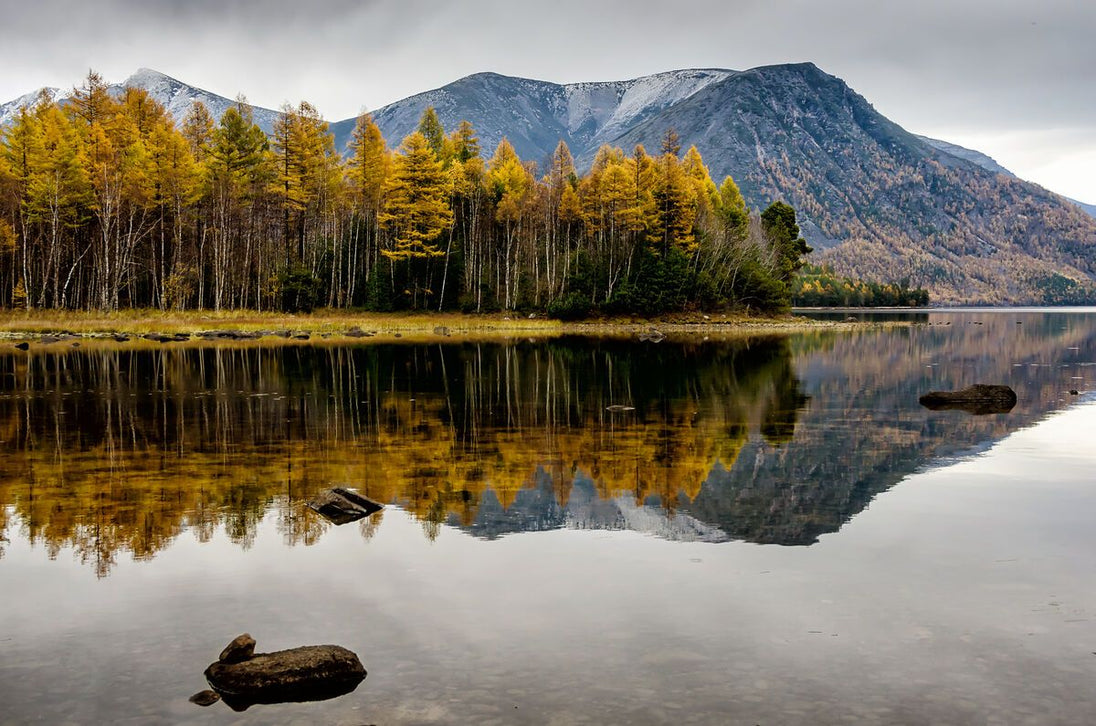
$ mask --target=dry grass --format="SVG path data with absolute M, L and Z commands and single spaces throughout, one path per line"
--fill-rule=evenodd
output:
M 350 338 L 344 334 L 354 326 L 377 334 L 372 338 L 353 338 L 362 341 L 401 338 L 409 341 L 438 340 L 439 334 L 460 339 L 550 338 L 566 334 L 606 337 L 631 337 L 654 328 L 671 338 L 726 337 L 811 330 L 851 328 L 862 324 L 828 322 L 790 316 L 763 318 L 726 314 L 684 314 L 647 319 L 619 317 L 568 322 L 509 314 L 470 315 L 453 313 L 364 313 L 328 310 L 299 315 L 245 311 L 208 311 L 164 312 L 156 310 L 125 310 L 111 313 L 63 311 L 0 311 L 0 337 L 15 340 L 60 333 L 92 338 L 113 335 L 139 336 L 150 333 L 195 333 L 218 330 L 261 331 L 288 331 L 311 334 L 313 343 L 323 340 L 339 342 Z M 283 338 L 265 338 L 267 342 Z

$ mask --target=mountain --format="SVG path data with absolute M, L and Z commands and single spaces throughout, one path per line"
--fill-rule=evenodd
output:
M 678 71 L 613 83 L 560 84 L 479 73 L 379 109 L 373 115 L 385 136 L 393 143 L 414 129 L 423 108 L 433 105 L 447 129 L 467 118 L 478 132 L 485 157 L 505 135 L 523 158 L 543 163 L 561 138 L 568 143 L 580 166 L 589 165 L 600 144 L 609 143 L 629 151 L 638 143 L 655 152 L 666 129 L 675 129 L 685 145 L 696 144 L 716 181 L 733 175 L 749 205 L 760 208 L 779 198 L 796 207 L 805 235 L 817 251 L 815 261 L 831 265 L 838 273 L 884 280 L 908 277 L 912 284 L 928 287 L 937 303 L 1064 303 L 1096 300 L 1096 221 L 1064 198 L 1005 173 L 986 155 L 916 136 L 883 116 L 843 81 L 808 63 L 760 67 L 746 71 L 710 70 Z M 333 123 L 337 143 L 346 144 L 354 120 Z
M 51 101 L 55 101 L 64 96 L 60 88 L 44 87 L 35 91 L 30 92 L 8 102 L 0 104 L 0 129 L 13 122 L 21 108 L 33 106 L 43 92 Z
M 434 106 L 445 128 L 452 129 L 463 119 L 474 124 L 485 158 L 505 136 L 523 158 L 543 164 L 561 139 L 567 142 L 580 167 L 588 166 L 602 143 L 631 151 L 637 143 L 656 153 L 665 130 L 674 128 L 685 146 L 696 144 L 717 183 L 726 175 L 734 177 L 749 205 L 759 209 L 780 198 L 796 207 L 803 232 L 816 251 L 812 261 L 832 266 L 840 274 L 883 280 L 907 278 L 911 284 L 928 288 L 935 303 L 1075 303 L 1096 301 L 1096 208 L 1071 201 L 1016 177 L 984 154 L 942 141 L 916 136 L 883 116 L 843 81 L 808 63 L 760 67 L 745 71 L 702 69 L 672 71 L 625 81 L 560 84 L 482 72 L 380 108 L 372 114 L 392 147 L 415 128 L 425 107 Z M 234 102 L 146 68 L 112 88 L 141 87 L 181 120 L 193 100 L 202 100 L 217 117 Z M 357 119 L 346 119 L 331 124 L 338 148 L 345 150 Z M 256 122 L 269 133 L 278 112 L 253 106 Z M 34 95 L 0 106 L 0 123 L 21 103 Z
M 145 90 L 149 95 L 166 109 L 179 124 L 184 119 L 195 101 L 200 101 L 207 107 L 214 119 L 219 119 L 229 107 L 236 105 L 237 101 L 187 84 L 152 69 L 142 68 L 122 82 L 109 86 L 113 95 L 120 96 L 126 88 L 137 88 Z M 255 123 L 268 134 L 272 133 L 275 120 L 280 115 L 278 111 L 248 104 L 252 112 Z
M 139 88 L 148 92 L 149 96 L 163 106 L 179 125 L 185 117 L 194 101 L 201 101 L 209 110 L 214 118 L 218 119 L 231 106 L 236 105 L 236 101 L 185 83 L 152 69 L 141 68 L 120 83 L 109 84 L 108 90 L 114 97 L 120 97 L 127 88 Z M 52 101 L 64 102 L 71 97 L 71 91 L 48 87 L 24 95 L 6 103 L 0 104 L 0 128 L 10 123 L 21 107 L 33 105 L 41 92 L 45 91 Z M 280 112 L 248 104 L 256 122 L 267 134 L 272 133 L 275 120 Z
M 596 149 L 604 143 L 609 143 L 636 124 L 689 97 L 698 91 L 731 75 L 733 71 L 714 69 L 698 69 L 667 72 L 626 81 L 562 84 L 484 73 L 468 76 L 441 88 L 415 95 L 375 111 L 372 115 L 392 145 L 416 129 L 422 110 L 433 105 L 446 127 L 450 128 L 467 119 L 475 128 L 487 157 L 505 135 L 522 158 L 540 161 L 548 157 L 562 138 L 574 150 Z M 332 124 L 338 148 L 345 148 L 355 125 L 355 118 Z

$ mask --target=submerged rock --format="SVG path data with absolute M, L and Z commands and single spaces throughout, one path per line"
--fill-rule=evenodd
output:
M 256 642 L 247 632 L 238 636 L 223 649 L 219 657 L 219 662 L 229 664 L 241 662 L 250 659 L 253 655 Z
M 383 505 L 357 493 L 340 487 L 336 487 L 321 493 L 308 503 L 309 507 L 337 525 L 355 521 L 383 509 Z
M 1008 385 L 976 384 L 958 391 L 932 391 L 920 397 L 920 404 L 931 410 L 961 410 L 977 415 L 1010 412 L 1018 400 L 1015 393 Z
M 16 343 L 14 347 L 19 350 L 25 351 L 29 349 L 30 345 L 26 341 L 22 342 Z
M 207 681 L 232 709 L 242 711 L 254 704 L 324 700 L 352 692 L 368 674 L 355 653 L 345 648 L 333 645 L 317 645 L 259 654 L 239 663 L 212 663 L 204 673 Z

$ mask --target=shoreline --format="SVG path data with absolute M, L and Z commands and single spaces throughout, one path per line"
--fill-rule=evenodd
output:
M 698 336 L 723 338 L 830 330 L 848 330 L 892 324 L 888 323 L 816 320 L 792 315 L 757 317 L 728 313 L 685 313 L 646 318 L 622 316 L 611 318 L 565 321 L 514 314 L 412 313 L 365 313 L 325 311 L 309 314 L 260 313 L 252 311 L 214 312 L 210 311 L 166 312 L 154 310 L 128 310 L 112 313 L 59 311 L 0 311 L 0 341 L 16 343 L 52 344 L 99 341 L 112 344 L 145 341 L 155 344 L 189 342 L 334 343 L 402 340 L 406 342 L 437 341 L 441 339 L 467 340 L 548 339 L 569 335 L 607 338 L 694 339 Z M 179 339 L 161 340 L 172 335 Z

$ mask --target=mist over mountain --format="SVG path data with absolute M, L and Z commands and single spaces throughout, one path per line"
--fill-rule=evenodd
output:
M 781 198 L 796 208 L 805 235 L 816 250 L 811 261 L 829 264 L 839 273 L 884 281 L 904 278 L 931 291 L 934 301 L 950 303 L 1076 303 L 1096 299 L 1096 208 L 1067 199 L 1016 177 L 985 154 L 947 142 L 914 135 L 882 115 L 845 83 L 809 63 L 760 67 L 745 71 L 718 69 L 677 70 L 624 81 L 561 84 L 481 72 L 375 110 L 372 114 L 392 148 L 416 127 L 424 108 L 433 105 L 447 130 L 468 119 L 476 130 L 485 159 L 504 136 L 522 158 L 542 166 L 560 140 L 566 141 L 581 168 L 588 167 L 601 144 L 611 144 L 630 153 L 638 143 L 657 154 L 661 137 L 672 127 L 686 147 L 696 144 L 716 182 L 732 175 L 750 206 L 760 209 Z M 217 118 L 235 102 L 146 68 L 111 89 L 120 94 L 125 87 L 142 87 L 180 121 L 195 100 L 203 102 Z M 345 151 L 357 119 L 332 122 L 337 149 Z M 252 106 L 255 121 L 269 134 L 279 112 Z M 0 123 L 9 122 L 18 107 L 34 100 L 34 93 L 0 106 Z M 56 99 L 62 92 L 46 89 Z

